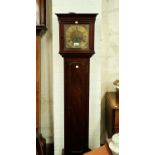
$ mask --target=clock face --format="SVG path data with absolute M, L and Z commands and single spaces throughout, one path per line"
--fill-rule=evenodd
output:
M 64 27 L 64 37 L 65 37 L 64 41 L 64 45 L 65 49 L 89 49 L 89 25 L 87 24 L 65 24 Z

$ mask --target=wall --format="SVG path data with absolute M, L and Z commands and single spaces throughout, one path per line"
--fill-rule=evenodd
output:
M 119 79 L 119 1 L 117 0 L 103 0 L 102 5 L 102 50 L 101 58 L 102 70 L 101 75 L 102 79 L 101 83 L 102 91 L 102 95 L 101 114 L 101 143 L 104 143 L 105 137 L 105 97 L 105 92 L 110 91 L 115 91 L 115 89 L 112 84 L 114 80 Z
M 48 30 L 47 31 L 42 37 L 41 44 L 41 131 L 44 138 L 46 138 L 46 142 L 48 143 L 52 143 L 54 142 L 53 139 L 53 104 L 53 76 L 52 57 L 52 16 L 52 0 L 48 0 L 46 6 L 46 15 L 47 19 L 46 22 Z

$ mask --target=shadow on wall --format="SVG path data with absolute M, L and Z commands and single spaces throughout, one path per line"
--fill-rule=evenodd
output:
M 103 144 L 105 143 L 105 130 L 106 132 L 105 125 L 106 125 L 105 122 L 105 97 L 106 93 L 102 96 L 101 103 L 101 127 L 100 125 L 101 129 L 101 132 L 100 143 Z
M 49 49 L 50 49 L 48 52 L 48 58 L 50 58 L 50 60 L 48 62 L 48 68 L 49 72 L 48 73 L 48 78 L 49 76 L 48 82 L 50 86 L 49 87 L 48 93 L 49 95 L 49 99 L 50 103 L 49 103 L 51 106 L 51 108 L 49 108 L 49 114 L 51 114 L 50 118 L 49 118 L 51 126 L 51 143 L 54 143 L 54 138 L 53 133 L 54 135 L 53 128 L 53 75 L 52 77 L 53 73 L 53 69 L 52 64 L 53 64 L 52 53 L 52 48 L 53 50 L 52 45 L 52 0 L 48 0 L 48 2 L 47 0 L 48 4 L 46 4 L 47 12 L 48 21 L 47 25 L 49 30 L 49 35 L 47 37 L 49 47 L 50 45 Z
M 53 137 L 53 68 L 52 63 L 53 65 L 52 52 L 52 29 L 52 0 L 48 0 L 47 2 L 46 0 L 46 21 L 47 31 L 42 38 L 41 44 L 42 43 L 41 62 L 41 112 L 41 127 L 42 133 L 45 139 L 46 139 L 46 143 L 52 143 L 54 142 Z

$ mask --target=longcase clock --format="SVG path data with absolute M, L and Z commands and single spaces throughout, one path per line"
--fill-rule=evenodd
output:
M 64 130 L 64 155 L 82 155 L 82 153 L 89 150 L 88 145 L 88 138 L 89 116 L 89 62 L 90 58 L 94 53 L 94 28 L 96 16 L 98 14 L 77 14 L 72 13 L 68 14 L 57 14 L 59 23 L 59 35 L 60 49 L 59 53 L 64 57 L 64 112 L 64 125 L 65 123 Z

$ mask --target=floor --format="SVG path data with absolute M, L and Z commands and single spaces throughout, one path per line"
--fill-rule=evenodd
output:
M 89 152 L 84 154 L 85 155 L 112 155 L 111 151 L 109 149 L 107 144 L 104 145 Z
M 112 155 L 110 151 L 109 150 L 108 146 L 106 145 L 102 145 L 102 146 L 91 151 L 84 154 L 85 155 L 104 155 L 102 154 L 107 155 Z M 46 155 L 54 155 L 54 144 L 46 144 Z

